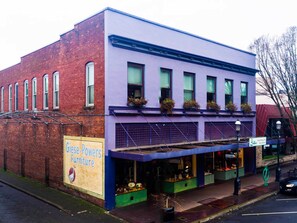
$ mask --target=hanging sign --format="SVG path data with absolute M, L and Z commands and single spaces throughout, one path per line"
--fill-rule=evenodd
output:
M 266 137 L 256 137 L 252 138 L 249 138 L 249 147 L 259 146 L 266 145 Z

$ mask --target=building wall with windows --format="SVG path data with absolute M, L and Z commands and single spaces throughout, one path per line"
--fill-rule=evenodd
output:
M 178 162 L 190 163 L 192 167 L 194 185 L 205 186 L 204 173 L 209 166 L 208 159 L 211 163 L 212 170 L 225 159 L 227 151 L 236 149 L 237 144 L 231 141 L 236 135 L 234 122 L 239 119 L 242 124 L 241 137 L 255 136 L 255 55 L 197 36 L 152 22 L 109 8 L 75 25 L 74 29 L 61 35 L 58 41 L 21 58 L 21 62 L 0 72 L 1 105 L 0 126 L 0 165 L 7 169 L 28 177 L 35 178 L 50 185 L 86 198 L 108 209 L 117 208 L 117 181 L 133 177 L 136 183 L 137 173 L 142 179 L 147 169 L 156 176 L 155 170 L 168 163 L 176 167 Z M 69 140 L 73 143 L 77 143 L 87 138 L 104 139 L 104 167 L 102 171 L 103 192 L 99 198 L 70 184 L 63 182 L 65 143 L 64 136 L 70 136 Z M 211 141 L 211 145 L 222 139 L 227 146 L 218 145 L 209 147 L 185 149 L 178 153 L 172 149 L 156 155 L 154 151 L 158 146 L 169 148 L 177 144 L 194 144 L 198 142 Z M 242 169 L 253 171 L 253 159 L 246 159 L 253 155 L 253 150 L 243 143 L 240 155 Z M 184 109 L 184 102 L 190 99 L 199 103 L 200 110 L 191 111 Z M 160 110 L 160 106 L 167 98 L 174 99 L 175 106 L 169 111 Z M 147 100 L 145 107 L 131 107 L 128 102 L 129 98 Z M 147 147 L 151 151 L 147 155 L 129 154 L 134 149 L 140 150 Z M 209 101 L 214 101 L 222 108 L 215 112 L 206 105 Z M 242 103 L 250 104 L 252 112 L 244 113 L 240 108 Z M 232 111 L 227 110 L 225 106 L 230 101 L 239 109 Z M 89 152 L 88 156 L 97 157 L 98 153 Z M 75 146 L 70 147 L 70 152 L 76 154 Z M 120 176 L 117 170 L 121 171 L 128 176 Z M 234 163 L 229 162 L 229 167 L 234 167 Z M 91 140 L 90 146 L 97 144 Z M 80 136 L 79 140 L 70 137 Z M 152 186 L 147 193 L 152 193 Z M 233 158 L 234 154 L 227 154 Z

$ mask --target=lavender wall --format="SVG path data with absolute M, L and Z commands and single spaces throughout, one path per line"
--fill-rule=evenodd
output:
M 206 76 L 212 76 L 217 77 L 217 102 L 224 108 L 224 83 L 225 79 L 230 79 L 234 81 L 234 102 L 240 108 L 240 81 L 248 82 L 248 94 L 249 102 L 255 111 L 255 77 L 243 74 L 170 59 L 118 48 L 112 46 L 108 39 L 108 35 L 118 35 L 145 42 L 190 53 L 224 61 L 252 68 L 255 68 L 255 56 L 245 52 L 227 47 L 170 29 L 112 11 L 106 9 L 105 14 L 105 66 L 105 111 L 107 115 L 109 106 L 125 106 L 127 101 L 127 62 L 133 62 L 145 65 L 145 97 L 148 101 L 147 107 L 159 107 L 159 72 L 161 67 L 172 69 L 173 97 L 176 103 L 176 108 L 182 108 L 183 100 L 183 72 L 190 72 L 196 74 L 196 99 L 199 103 L 202 109 L 206 109 Z M 162 117 L 116 117 L 109 116 L 106 120 L 106 144 L 109 149 L 115 148 L 114 141 L 115 127 L 115 123 L 122 122 L 156 122 L 160 121 L 187 122 L 197 121 L 199 124 L 199 140 L 204 140 L 204 122 L 229 121 L 235 122 L 236 118 L 202 117 L 190 118 L 182 117 L 171 117 L 169 121 Z M 255 123 L 255 119 L 245 117 L 243 121 L 252 121 Z M 255 132 L 255 125 L 253 132 Z

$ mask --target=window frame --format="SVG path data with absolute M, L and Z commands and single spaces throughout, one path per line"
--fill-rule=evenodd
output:
M 191 90 L 185 90 L 185 85 L 184 88 L 184 101 L 188 101 L 185 99 L 185 93 L 187 92 L 189 93 L 190 91 L 191 95 L 192 95 L 190 100 L 196 100 L 195 97 L 196 88 L 195 85 L 195 73 L 185 72 L 184 73 L 184 83 L 185 81 L 185 77 L 188 76 L 192 77 L 192 81 L 193 89 Z
M 37 79 L 35 76 L 32 80 L 32 110 L 35 110 L 33 111 L 37 110 Z
M 94 99 L 95 95 L 94 91 L 95 83 L 95 73 L 94 62 L 88 62 L 86 65 L 86 107 L 90 107 L 94 106 L 95 98 Z M 92 76 L 93 81 L 93 85 L 89 84 L 90 80 L 90 68 L 94 69 L 93 70 L 93 78 Z M 90 97 L 90 90 L 93 86 L 92 97 L 93 95 L 93 102 L 91 102 Z
M 12 86 L 13 85 L 9 84 L 8 89 L 8 111 L 11 112 L 12 112 L 12 104 L 13 96 L 12 98 L 13 93 L 12 90 Z
M 55 109 L 59 109 L 59 72 L 57 71 L 53 73 L 53 108 Z
M 160 68 L 160 81 L 161 79 L 161 75 L 162 71 L 168 71 L 169 77 L 169 87 L 167 88 L 161 86 L 161 80 L 160 83 L 160 104 L 164 99 L 168 98 L 172 99 L 173 98 L 172 85 L 172 69 L 164 68 Z M 162 95 L 165 94 L 165 96 Z
M 15 95 L 14 96 L 14 107 L 15 111 L 18 111 L 19 109 L 19 87 L 18 83 L 15 83 L 14 88 Z
M 207 91 L 206 89 L 207 95 L 206 102 L 208 102 L 212 101 L 217 102 L 217 93 L 216 95 L 217 89 L 217 78 L 212 76 L 207 76 L 207 84 L 206 82 Z M 210 92 L 208 92 L 208 80 L 210 79 L 214 81 L 214 93 Z M 212 100 L 208 100 L 211 94 L 213 99 Z
M 144 72 L 145 66 L 143 64 L 139 64 L 130 62 L 128 62 L 127 69 L 127 97 L 130 98 L 144 98 Z M 129 67 L 132 67 L 137 68 L 141 70 L 141 83 L 140 85 L 138 84 L 129 83 Z M 140 96 L 135 97 L 135 92 L 136 90 L 140 90 Z
M 29 84 L 28 80 L 25 80 L 24 83 L 24 110 L 27 111 L 29 110 Z
M 233 80 L 229 79 L 225 79 L 225 104 L 226 106 L 229 102 L 233 103 L 234 89 L 234 85 Z M 231 83 L 231 94 L 226 94 L 226 83 L 229 82 Z M 226 99 L 229 98 L 229 100 Z
M 49 88 L 48 90 L 49 85 L 49 81 L 48 74 L 45 74 L 43 77 L 43 108 L 44 110 L 48 110 L 49 106 Z
M 249 103 L 248 102 L 248 82 L 241 81 L 240 84 L 240 90 L 241 104 Z M 246 90 L 246 95 L 244 96 L 242 96 L 242 84 L 245 84 Z
M 4 113 L 4 86 L 2 86 L 1 89 L 1 112 Z

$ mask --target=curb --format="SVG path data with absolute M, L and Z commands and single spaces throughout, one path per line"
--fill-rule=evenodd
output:
M 48 204 L 70 215 L 72 215 L 71 212 L 71 211 L 65 209 L 61 206 L 42 197 L 28 191 L 24 189 L 7 182 L 7 181 L 0 179 L 0 182 L 9 186 L 26 194 L 31 196 Z
M 273 191 L 273 192 L 268 193 L 258 197 L 255 199 L 253 199 L 243 203 L 231 206 L 230 207 L 218 212 L 218 213 L 213 214 L 208 216 L 208 217 L 191 222 L 192 223 L 203 223 L 221 216 L 228 213 L 242 208 L 251 204 L 255 203 L 259 201 L 267 198 L 276 194 L 277 194 L 277 191 Z

